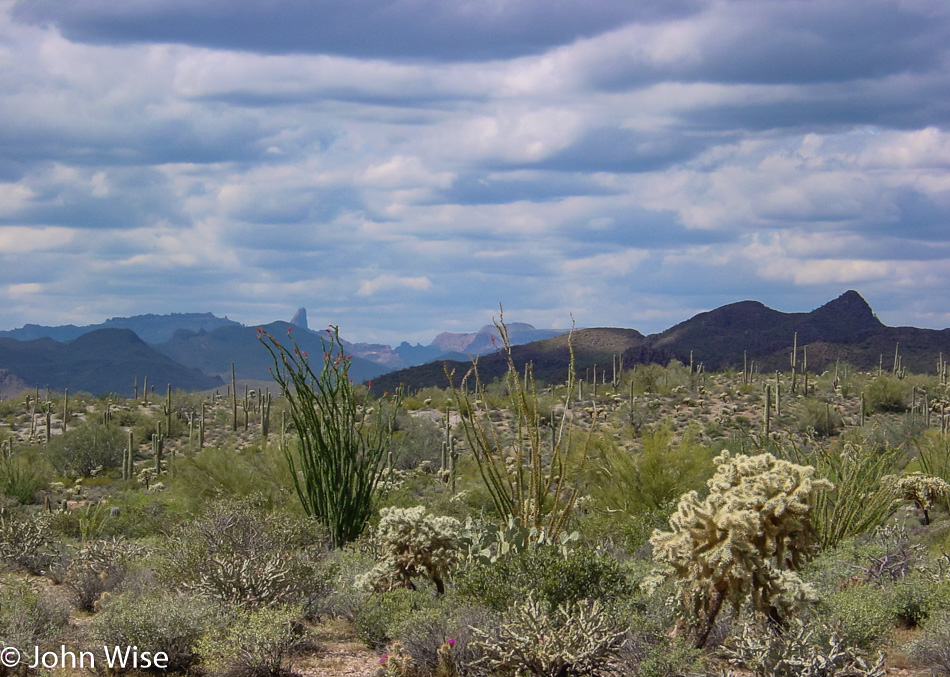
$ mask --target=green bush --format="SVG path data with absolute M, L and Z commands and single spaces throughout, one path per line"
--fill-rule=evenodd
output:
M 98 468 L 108 469 L 117 467 L 121 464 L 124 452 L 128 443 L 128 435 L 118 426 L 101 424 L 96 422 L 86 422 L 77 426 L 71 427 L 62 435 L 53 437 L 48 444 L 47 455 L 52 466 L 61 475 L 69 477 L 89 477 Z
M 222 677 L 282 677 L 290 673 L 289 663 L 295 654 L 309 645 L 310 639 L 304 628 L 299 622 L 299 609 L 291 606 L 280 605 L 275 607 L 237 611 L 225 624 L 213 627 L 198 640 L 196 650 L 203 668 L 210 674 Z
M 910 393 L 909 385 L 894 375 L 882 374 L 869 383 L 865 389 L 865 406 L 868 412 L 893 413 L 903 412 L 908 408 L 907 403 Z
M 811 432 L 820 437 L 829 437 L 835 435 L 842 426 L 843 422 L 841 415 L 828 403 L 817 399 L 807 398 L 801 402 L 801 408 L 798 415 L 798 428 L 804 432 Z
M 666 425 L 643 435 L 641 452 L 632 453 L 619 447 L 610 439 L 601 439 L 594 445 L 596 462 L 591 465 L 592 470 L 588 490 L 600 508 L 615 512 L 619 511 L 631 517 L 650 512 L 663 512 L 667 514 L 679 496 L 691 490 L 702 490 L 707 479 L 712 476 L 714 469 L 711 450 L 696 442 L 695 430 L 690 429 L 674 443 L 672 426 Z
M 174 671 L 186 671 L 195 660 L 195 644 L 209 627 L 217 625 L 221 619 L 218 610 L 206 600 L 181 592 L 174 592 L 159 588 L 143 594 L 132 593 L 111 597 L 102 610 L 92 620 L 92 637 L 106 646 L 137 646 L 140 651 L 163 652 L 169 657 L 168 669 Z
M 457 576 L 457 589 L 459 594 L 473 603 L 482 604 L 497 611 L 506 611 L 514 601 L 525 598 L 529 592 L 552 608 L 562 604 L 575 603 L 585 599 L 605 601 L 623 597 L 634 591 L 621 564 L 614 559 L 591 550 L 576 551 L 563 558 L 558 549 L 553 547 L 540 547 L 536 549 L 513 554 L 492 563 L 475 562 L 460 570 Z
M 0 492 L 22 504 L 28 504 L 34 502 L 36 492 L 48 485 L 48 473 L 46 465 L 34 454 L 17 454 L 12 456 L 0 458 Z
M 947 602 L 945 591 L 929 581 L 912 578 L 882 586 L 854 583 L 824 599 L 822 603 L 831 617 L 840 625 L 845 643 L 863 648 L 869 648 L 879 643 L 896 627 L 916 627 Z
M 37 592 L 24 582 L 10 582 L 0 588 L 0 644 L 17 648 L 24 657 L 33 653 L 35 647 L 45 647 L 56 637 L 68 623 L 68 609 L 54 600 Z
M 399 588 L 386 592 L 360 596 L 353 623 L 359 639 L 371 648 L 378 649 L 399 637 L 399 630 L 405 627 L 406 622 L 414 613 L 437 606 L 438 601 L 425 591 L 411 590 L 407 588 Z

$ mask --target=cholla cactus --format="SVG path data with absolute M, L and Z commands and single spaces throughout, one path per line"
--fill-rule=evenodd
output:
M 471 628 L 477 638 L 473 645 L 485 655 L 473 664 L 488 669 L 489 674 L 528 674 L 543 677 L 558 677 L 607 674 L 612 672 L 617 652 L 627 632 L 615 626 L 597 601 L 561 604 L 551 613 L 547 606 L 529 596 L 525 601 L 514 606 L 503 623 L 490 634 Z
M 731 664 L 750 670 L 753 677 L 834 677 L 838 676 L 859 677 L 885 677 L 884 654 L 880 653 L 873 662 L 856 648 L 847 646 L 837 632 L 832 631 L 824 644 L 817 639 L 815 630 L 797 619 L 783 635 L 764 633 L 758 628 L 748 623 L 740 624 L 738 633 L 726 641 L 722 649 Z
M 754 609 L 764 613 L 774 622 L 781 622 L 783 613 L 813 598 L 814 593 L 792 570 L 800 565 L 809 547 L 810 517 L 817 491 L 833 487 L 827 480 L 813 478 L 814 468 L 779 460 L 769 454 L 731 456 L 728 451 L 714 459 L 718 469 L 708 483 L 710 494 L 704 501 L 696 492 L 684 493 L 670 521 L 672 532 L 655 531 L 651 539 L 656 560 L 668 566 L 668 574 L 676 578 L 683 620 L 690 623 L 691 639 L 696 647 L 703 647 L 723 605 L 728 599 L 737 607 L 750 597 Z
M 904 500 L 911 501 L 921 510 L 924 516 L 924 524 L 930 524 L 929 510 L 938 499 L 947 497 L 950 492 L 950 485 L 942 478 L 920 472 L 915 472 L 899 476 L 889 475 L 882 478 L 882 483 L 890 488 Z
M 378 591 L 398 587 L 415 588 L 412 578 L 424 576 L 434 583 L 440 595 L 445 591 L 444 580 L 450 569 L 458 560 L 460 547 L 459 536 L 461 525 L 458 520 L 450 517 L 437 517 L 428 514 L 423 506 L 411 508 L 383 508 L 378 529 L 378 538 L 384 551 L 384 559 L 364 577 L 364 584 Z

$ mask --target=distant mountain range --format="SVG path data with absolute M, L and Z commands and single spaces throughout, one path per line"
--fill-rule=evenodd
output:
M 99 329 L 130 329 L 143 341 L 150 344 L 171 340 L 174 332 L 180 329 L 195 331 L 210 331 L 223 326 L 243 326 L 227 318 L 219 318 L 210 313 L 175 313 L 165 315 L 148 314 L 124 318 L 112 318 L 99 324 L 83 326 L 68 325 L 56 326 L 47 326 L 28 324 L 21 328 L 12 330 L 0 331 L 0 337 L 12 338 L 23 341 L 41 338 L 50 338 L 59 342 L 71 341 L 83 335 Z
M 920 373 L 934 370 L 939 353 L 950 359 L 950 331 L 884 326 L 856 291 L 851 291 L 809 313 L 782 313 L 755 301 L 738 302 L 697 315 L 661 333 L 645 336 L 634 329 L 602 328 L 576 330 L 573 335 L 575 367 L 583 377 L 596 365 L 607 371 L 622 355 L 625 368 L 641 363 L 691 360 L 709 370 L 743 366 L 743 360 L 754 361 L 759 372 L 787 370 L 794 336 L 800 349 L 807 350 L 809 370 L 820 371 L 839 360 L 861 369 L 892 366 L 895 350 L 899 351 L 904 368 Z M 256 328 L 206 314 L 137 315 L 86 327 L 45 327 L 34 325 L 0 333 L 0 391 L 4 397 L 24 388 L 45 387 L 103 393 L 131 394 L 134 379 L 189 390 L 216 388 L 230 380 L 231 362 L 240 380 L 270 380 L 271 357 L 258 341 Z M 374 380 L 374 389 L 391 390 L 401 384 L 411 388 L 447 385 L 444 364 L 460 378 L 477 354 L 482 378 L 489 380 L 504 373 L 506 368 L 496 327 L 488 325 L 473 333 L 441 333 L 427 346 L 403 343 L 396 347 L 344 341 L 344 349 L 353 356 L 351 375 L 358 381 Z M 562 380 L 571 359 L 567 335 L 562 330 L 547 330 L 515 322 L 507 325 L 517 367 L 531 362 L 537 379 Z M 261 327 L 279 338 L 290 328 L 301 349 L 318 356 L 323 351 L 322 333 L 309 330 L 305 308 L 297 311 L 292 323 L 274 322 Z M 152 340 L 142 340 L 139 330 Z
M 27 388 L 80 389 L 97 394 L 131 394 L 135 378 L 188 390 L 215 388 L 230 381 L 232 361 L 238 380 L 271 380 L 272 358 L 260 344 L 256 328 L 205 313 L 118 317 L 87 327 L 27 325 L 19 329 L 0 332 L 0 395 L 6 396 Z M 430 346 L 412 345 L 405 342 L 394 349 L 387 345 L 342 341 L 347 352 L 353 355 L 350 375 L 358 382 L 370 380 L 396 368 L 421 364 L 436 359 L 462 359 L 491 349 L 490 336 L 495 327 L 485 327 L 472 334 L 441 334 Z M 293 335 L 301 349 L 318 356 L 324 351 L 323 332 L 309 330 L 306 309 L 300 308 L 289 323 L 279 321 L 260 326 L 269 333 L 282 338 L 293 325 Z M 514 338 L 520 341 L 556 335 L 557 330 L 538 330 L 530 325 L 518 325 Z
M 863 370 L 876 369 L 882 362 L 885 369 L 892 368 L 895 351 L 899 351 L 902 366 L 915 373 L 934 372 L 939 355 L 950 358 L 950 329 L 937 330 L 886 326 L 881 323 L 865 300 L 855 291 L 850 291 L 809 313 L 785 313 L 771 309 L 756 301 L 742 301 L 699 314 L 663 332 L 646 336 L 632 330 L 606 329 L 587 329 L 574 332 L 575 367 L 582 378 L 596 364 L 602 369 L 612 369 L 612 359 L 623 356 L 624 369 L 643 363 L 667 364 L 672 360 L 703 365 L 709 371 L 731 368 L 741 369 L 745 360 L 762 372 L 790 369 L 789 358 L 796 335 L 800 361 L 806 350 L 809 371 L 820 372 L 839 361 Z M 531 362 L 537 379 L 559 381 L 566 377 L 569 360 L 565 336 L 513 347 L 512 354 L 519 370 Z M 374 388 L 391 391 L 400 385 L 413 389 L 431 386 L 446 387 L 445 365 L 424 365 L 392 372 L 374 380 Z M 506 367 L 502 354 L 480 357 L 479 368 L 482 378 L 488 380 L 503 373 Z M 455 370 L 458 379 L 470 366 L 470 361 L 446 362 L 449 371 Z

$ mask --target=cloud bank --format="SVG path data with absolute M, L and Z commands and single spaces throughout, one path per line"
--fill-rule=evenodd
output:
M 784 311 L 809 310 L 853 287 L 861 291 L 887 324 L 950 326 L 944 291 L 950 284 L 950 6 L 938 0 L 745 0 L 673 2 L 492 0 L 251 1 L 131 0 L 127 2 L 6 0 L 0 11 L 0 309 L 7 329 L 27 322 L 86 323 L 138 312 L 209 311 L 251 324 L 289 316 L 306 305 L 314 324 L 337 322 L 347 336 L 365 340 L 428 340 L 438 331 L 481 327 L 504 302 L 509 317 L 541 326 L 610 325 L 657 331 L 717 305 L 753 297 Z

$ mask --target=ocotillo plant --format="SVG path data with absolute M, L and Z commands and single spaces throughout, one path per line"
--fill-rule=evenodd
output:
M 306 513 L 327 525 L 334 546 L 339 547 L 359 536 L 375 510 L 377 487 L 386 469 L 385 459 L 392 439 L 394 417 L 400 394 L 394 395 L 388 407 L 377 405 L 369 416 L 358 400 L 358 393 L 349 376 L 351 358 L 346 355 L 336 326 L 327 330 L 329 338 L 319 371 L 314 372 L 307 354 L 291 339 L 292 348 L 287 348 L 260 328 L 257 335 L 274 359 L 273 375 L 287 402 L 297 433 L 297 450 L 283 449 L 291 470 L 296 492 Z
M 516 420 L 514 439 L 509 443 L 489 415 L 489 411 L 480 403 L 488 399 L 480 379 L 476 360 L 458 387 L 453 387 L 457 408 L 472 414 L 461 419 L 465 437 L 499 517 L 504 521 L 515 518 L 551 538 L 556 538 L 566 526 L 574 507 L 579 491 L 577 482 L 587 455 L 588 432 L 580 442 L 573 429 L 571 411 L 575 383 L 572 341 L 568 341 L 571 356 L 566 391 L 565 412 L 559 423 L 551 421 L 558 431 L 553 453 L 544 439 L 533 374 L 529 369 L 528 389 L 524 387 L 513 359 L 507 330 L 502 313 L 496 325 L 503 342 L 503 352 L 509 366 L 505 378 Z M 475 381 L 476 398 L 473 402 L 467 392 L 467 384 L 470 379 Z M 453 374 L 447 373 L 451 382 Z

